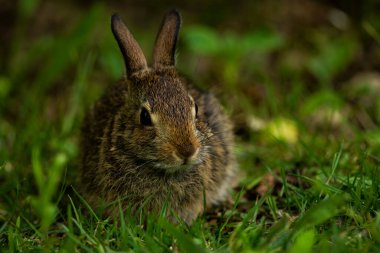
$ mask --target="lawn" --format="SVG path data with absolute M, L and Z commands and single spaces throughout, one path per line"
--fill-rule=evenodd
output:
M 121 78 L 124 72 L 124 62 L 110 30 L 110 15 L 118 11 L 150 60 L 152 46 L 162 17 L 174 4 L 170 1 L 127 1 L 120 3 L 62 1 L 58 3 L 39 0 L 1 3 L 0 96 L 0 252 L 272 252 L 380 252 L 380 15 L 376 12 L 380 7 L 376 1 L 300 1 L 303 3 L 268 1 L 243 1 L 238 5 L 228 1 L 183 3 L 176 5 L 182 13 L 183 21 L 177 53 L 177 67 L 197 83 L 200 88 L 213 91 L 223 104 L 235 127 L 235 150 L 239 166 L 239 185 L 231 192 L 234 202 L 203 213 L 192 225 L 169 223 L 162 215 L 139 219 L 127 212 L 112 220 L 89 206 L 78 190 L 80 158 L 79 142 L 80 128 L 85 113 L 106 88 Z

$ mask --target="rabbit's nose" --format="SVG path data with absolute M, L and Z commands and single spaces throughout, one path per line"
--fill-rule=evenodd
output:
M 185 161 L 192 158 L 193 157 L 198 153 L 198 150 L 199 148 L 192 144 L 188 144 L 186 145 L 182 145 L 182 146 L 178 148 L 177 153 L 180 158 L 185 160 Z

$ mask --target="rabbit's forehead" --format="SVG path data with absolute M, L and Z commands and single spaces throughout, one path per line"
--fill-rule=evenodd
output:
M 150 106 L 152 113 L 161 113 L 159 112 L 176 114 L 181 113 L 187 113 L 191 110 L 193 103 L 192 99 L 189 95 L 188 91 L 184 87 L 180 80 L 173 78 L 159 78 L 156 83 L 151 83 L 150 87 L 146 91 L 146 99 Z
M 188 115 L 192 108 L 193 103 L 186 90 L 182 91 L 175 92 L 172 90 L 168 91 L 164 90 L 159 90 L 147 97 L 147 101 L 150 106 L 151 112 L 157 114 L 162 114 L 162 117 L 166 116 L 179 115 Z

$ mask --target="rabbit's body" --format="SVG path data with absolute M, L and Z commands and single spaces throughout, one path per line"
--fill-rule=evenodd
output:
M 98 101 L 86 117 L 82 133 L 83 162 L 82 171 L 82 182 L 89 200 L 95 203 L 102 199 L 108 203 L 120 199 L 123 208 L 131 207 L 135 210 L 143 205 L 145 210 L 160 211 L 165 203 L 189 224 L 204 208 L 204 195 L 207 206 L 226 200 L 235 172 L 235 159 L 232 151 L 233 139 L 231 126 L 220 105 L 212 94 L 200 92 L 192 86 L 190 82 L 177 72 L 174 65 L 174 55 L 180 19 L 177 12 L 173 11 L 166 16 L 156 42 L 153 67 L 148 67 L 140 49 L 129 32 L 117 16 L 112 18 L 113 31 L 125 58 L 128 77 L 109 89 L 107 93 Z

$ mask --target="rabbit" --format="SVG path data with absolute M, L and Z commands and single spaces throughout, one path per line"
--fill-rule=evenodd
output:
M 87 199 L 92 206 L 102 201 L 106 203 L 119 202 L 124 211 L 128 208 L 135 212 L 141 208 L 148 213 L 159 213 L 165 204 L 173 211 L 169 218 L 178 217 L 190 225 L 206 208 L 210 208 L 230 199 L 230 191 L 236 176 L 237 167 L 233 150 L 233 127 L 220 104 L 213 94 L 200 91 L 193 86 L 192 82 L 179 73 L 175 66 L 175 52 L 182 18 L 177 10 L 172 10 L 164 17 L 155 42 L 152 65 L 148 65 L 142 50 L 117 13 L 111 17 L 111 28 L 124 59 L 127 76 L 113 86 L 98 100 L 85 117 L 82 129 L 82 148 L 83 152 L 81 174 L 81 182 Z

